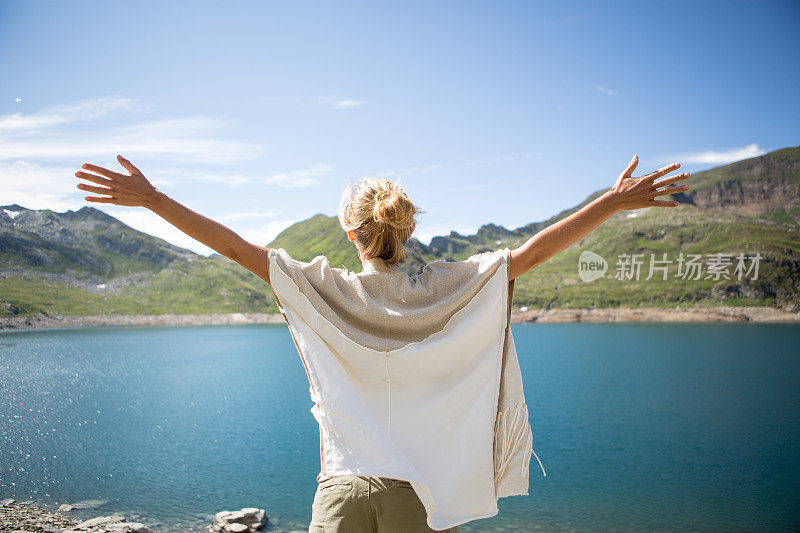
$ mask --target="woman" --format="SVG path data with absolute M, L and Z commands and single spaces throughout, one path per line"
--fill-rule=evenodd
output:
M 339 222 L 357 248 L 363 267 L 361 274 L 331 268 L 323 255 L 306 264 L 293 259 L 283 250 L 249 244 L 231 230 L 184 207 L 151 185 L 136 167 L 118 155 L 127 175 L 86 163 L 76 175 L 100 186 L 79 183 L 77 188 L 105 196 L 86 196 L 86 201 L 146 207 L 197 240 L 238 263 L 271 284 L 279 309 L 287 322 L 309 377 L 314 416 L 319 421 L 321 467 L 309 531 L 458 531 L 458 524 L 496 514 L 497 497 L 527 493 L 527 474 L 532 438 L 509 322 L 513 280 L 582 238 L 619 210 L 675 206 L 678 202 L 655 200 L 659 196 L 686 191 L 689 186 L 673 184 L 690 176 L 686 173 L 660 179 L 680 167 L 674 163 L 638 179 L 631 176 L 638 163 L 636 155 L 611 189 L 572 215 L 539 232 L 520 247 L 478 254 L 460 262 L 434 261 L 413 278 L 396 268 L 404 259 L 404 246 L 414 231 L 417 208 L 397 184 L 383 179 L 366 179 L 347 188 L 340 204 Z

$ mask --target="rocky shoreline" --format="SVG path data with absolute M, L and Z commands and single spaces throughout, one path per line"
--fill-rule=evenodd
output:
M 748 307 L 719 306 L 715 307 L 651 308 L 552 309 L 525 309 L 512 311 L 511 323 L 535 322 L 540 323 L 663 322 L 745 322 L 774 323 L 800 323 L 800 313 L 794 310 L 752 306 Z M 122 326 L 177 326 L 267 324 L 285 324 L 282 314 L 250 313 L 231 313 L 227 314 L 200 314 L 188 315 L 172 314 L 150 315 L 97 315 L 75 316 L 50 316 L 44 315 L 0 317 L 0 330 L 19 330 L 73 327 Z
M 0 330 L 19 329 L 46 329 L 53 328 L 76 327 L 115 326 L 184 326 L 207 325 L 235 325 L 258 324 L 285 323 L 281 314 L 252 313 L 230 313 L 228 314 L 193 314 L 189 315 L 175 314 L 145 315 L 93 315 L 71 316 L 53 316 L 43 315 L 0 317 Z
M 25 533 L 153 533 L 152 529 L 139 522 L 129 521 L 122 515 L 99 516 L 85 520 L 62 514 L 62 510 L 67 511 L 77 508 L 69 505 L 62 505 L 58 511 L 51 511 L 31 501 L 18 502 L 11 498 L 0 501 L 0 532 Z
M 800 323 L 800 312 L 769 307 L 745 307 L 722 306 L 716 307 L 652 308 L 621 308 L 526 310 L 512 313 L 511 322 L 563 323 L 642 322 L 747 322 L 770 323 Z
M 139 521 L 144 516 L 140 515 L 131 516 L 129 521 L 123 514 L 99 515 L 86 519 L 66 515 L 61 513 L 79 509 L 90 509 L 97 506 L 91 502 L 102 503 L 104 501 L 90 500 L 73 504 L 63 504 L 55 511 L 48 509 L 46 505 L 36 503 L 31 500 L 19 502 L 11 498 L 0 500 L 0 533 L 151 533 L 169 530 L 156 521 L 149 526 Z M 235 511 L 221 511 L 209 517 L 204 524 L 181 529 L 182 532 L 193 531 L 200 533 L 255 533 L 263 529 L 267 524 L 269 519 L 264 509 L 254 508 L 245 508 Z

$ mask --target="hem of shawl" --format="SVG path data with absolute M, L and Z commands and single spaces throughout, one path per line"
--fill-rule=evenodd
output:
M 273 287 L 273 293 L 278 308 L 283 317 L 302 362 L 310 385 L 314 392 L 316 397 L 320 397 L 317 385 L 312 377 L 310 364 L 301 348 L 293 327 L 289 320 L 283 305 L 278 298 Z M 321 421 L 317 420 L 318 424 L 319 438 L 321 476 L 327 471 L 327 467 L 324 429 Z M 269 248 L 267 256 L 269 261 L 268 268 L 268 274 L 271 283 L 273 280 L 271 271 L 276 262 L 270 257 L 276 253 L 274 248 Z M 315 398 L 315 405 L 311 408 L 312 414 L 319 405 Z M 272 288 L 272 283 L 269 284 Z
M 510 254 L 510 250 L 507 246 L 503 251 L 504 268 L 503 301 L 502 309 L 504 310 L 503 319 L 501 324 L 504 337 L 504 340 L 499 349 L 499 356 L 497 359 L 495 379 L 496 387 L 496 392 L 494 396 L 493 411 L 495 413 L 492 430 L 493 465 L 492 470 L 493 472 L 492 481 L 495 503 L 498 499 L 496 476 L 495 449 L 497 437 L 497 430 L 499 403 L 502 384 L 502 375 L 504 355 L 507 347 L 508 337 L 507 333 L 510 328 L 510 314 L 509 287 L 510 283 L 509 278 L 510 267 L 509 262 Z
M 499 515 L 499 509 L 496 505 L 494 510 L 486 514 L 473 515 L 454 521 L 450 521 L 439 524 L 433 524 L 430 520 L 426 520 L 426 522 L 430 528 L 439 531 L 445 530 L 454 527 L 460 526 L 475 520 L 490 518 Z
M 440 531 L 465 524 L 475 520 L 490 518 L 496 516 L 499 512 L 499 508 L 495 503 L 494 508 L 487 513 L 477 514 L 444 521 L 430 520 L 431 517 L 436 517 L 438 507 L 432 506 L 432 513 L 428 513 L 428 507 L 426 507 L 426 522 L 429 527 L 436 531 Z M 414 484 L 422 486 L 430 493 L 427 484 L 408 477 L 400 477 L 387 471 L 384 472 L 380 469 L 369 469 L 370 474 L 364 473 L 360 473 L 351 469 L 346 469 L 346 471 L 338 471 L 335 473 L 324 473 L 320 472 L 317 476 L 317 482 L 322 483 L 338 476 L 357 476 L 382 477 L 402 480 Z M 419 498 L 425 507 L 425 499 Z M 418 490 L 414 487 L 415 492 Z

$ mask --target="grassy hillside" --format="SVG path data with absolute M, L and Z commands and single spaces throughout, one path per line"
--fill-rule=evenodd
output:
M 800 227 L 797 222 L 800 211 L 800 147 L 786 149 L 695 174 L 688 194 L 675 195 L 683 203 L 677 208 L 655 208 L 617 214 L 579 242 L 517 280 L 513 305 L 542 308 L 716 305 L 770 305 L 800 309 Z M 278 312 L 270 289 L 261 279 L 222 256 L 203 257 L 138 231 L 92 207 L 64 213 L 29 210 L 17 205 L 0 206 L 0 316 L 43 314 L 53 315 L 260 312 Z M 460 260 L 482 251 L 519 246 L 542 229 L 580 209 L 604 191 L 597 191 L 580 203 L 547 219 L 511 230 L 494 224 L 483 225 L 474 236 L 455 233 L 435 237 L 428 246 L 412 238 L 407 245 L 409 259 L 400 267 L 413 276 L 427 264 L 435 259 Z M 361 271 L 355 246 L 339 228 L 337 217 L 319 214 L 289 227 L 267 246 L 284 248 L 295 258 L 305 261 L 324 254 L 333 266 Z M 733 260 L 741 253 L 749 257 L 761 253 L 757 280 L 751 274 L 738 281 L 731 265 L 728 279 L 708 279 L 707 262 L 715 254 L 729 254 Z M 605 277 L 588 283 L 578 277 L 578 258 L 583 251 L 594 251 L 609 263 Z M 639 279 L 615 279 L 620 254 L 643 254 Z M 685 279 L 676 275 L 679 253 L 701 255 L 701 279 Z M 661 260 L 665 252 L 670 263 L 665 281 L 659 274 L 647 280 L 650 254 Z
M 696 305 L 779 305 L 800 306 L 797 282 L 800 278 L 800 229 L 795 223 L 779 223 L 766 219 L 719 213 L 710 214 L 690 205 L 682 205 L 676 208 L 653 208 L 636 211 L 636 218 L 628 218 L 626 213 L 617 214 L 581 241 L 520 278 L 515 285 L 515 302 L 520 305 L 549 308 L 644 306 L 654 307 Z M 705 264 L 698 280 L 677 276 L 679 252 L 686 256 L 700 253 L 702 262 L 712 259 L 711 254 L 730 254 L 733 264 L 728 270 L 730 279 L 710 277 Z M 609 263 L 605 277 L 588 283 L 581 281 L 578 274 L 578 257 L 585 249 L 597 253 Z M 615 279 L 621 254 L 643 254 L 640 276 L 629 279 Z M 759 263 L 758 279 L 753 280 L 754 274 L 744 275 L 739 282 L 734 274 L 735 257 L 741 253 L 751 257 L 758 252 L 763 256 Z M 658 270 L 648 279 L 651 254 L 655 254 L 655 259 L 671 261 L 667 269 L 667 280 Z
M 750 158 L 695 174 L 691 179 L 693 187 L 687 194 L 681 196 L 683 200 L 704 209 L 719 212 L 729 212 L 746 215 L 766 217 L 777 221 L 800 222 L 800 147 L 791 147 L 769 153 L 759 157 Z
M 0 316 L 44 314 L 52 315 L 198 313 L 255 312 L 278 312 L 270 293 L 261 279 L 227 259 L 217 255 L 207 258 L 136 230 L 92 207 L 59 213 L 48 210 L 29 210 L 17 205 L 0 206 Z
M 676 208 L 656 208 L 618 213 L 581 241 L 519 278 L 515 284 L 514 305 L 547 308 L 701 305 L 800 305 L 800 293 L 796 287 L 800 274 L 800 226 L 792 222 L 776 222 L 767 218 L 723 213 L 709 213 L 687 203 Z M 449 260 L 460 260 L 484 250 L 518 246 L 533 234 L 518 232 L 497 240 L 475 239 L 471 242 L 456 234 L 447 238 L 458 243 L 458 253 L 444 255 Z M 578 257 L 585 249 L 597 253 L 607 261 L 609 270 L 604 278 L 588 283 L 581 281 L 578 274 Z M 620 254 L 643 254 L 639 279 L 614 279 Z M 676 277 L 679 252 L 701 256 L 700 279 Z M 761 253 L 757 280 L 752 273 L 736 281 L 735 257 L 741 253 L 748 257 Z M 728 270 L 728 280 L 709 274 L 706 263 L 712 254 L 730 254 L 733 264 Z M 278 243 L 293 256 L 308 260 L 319 254 L 305 246 L 302 240 L 291 244 L 277 239 L 271 245 Z M 651 253 L 658 260 L 672 261 L 667 270 L 667 279 L 658 271 L 648 280 Z M 347 258 L 340 266 L 358 272 L 361 266 L 357 258 Z M 426 250 L 422 264 L 443 256 L 423 245 Z M 327 217 L 332 231 L 338 228 L 335 217 Z M 413 275 L 420 271 L 407 265 L 402 268 Z

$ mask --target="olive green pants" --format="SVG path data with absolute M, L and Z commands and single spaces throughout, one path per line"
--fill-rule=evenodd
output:
M 358 533 L 409 533 L 438 531 L 430 528 L 426 523 L 427 514 L 421 501 L 409 482 L 385 477 L 344 475 L 333 477 L 318 484 L 312 508 L 312 518 L 309 528 L 309 533 L 349 532 Z M 457 526 L 443 531 L 454 533 L 461 532 Z

